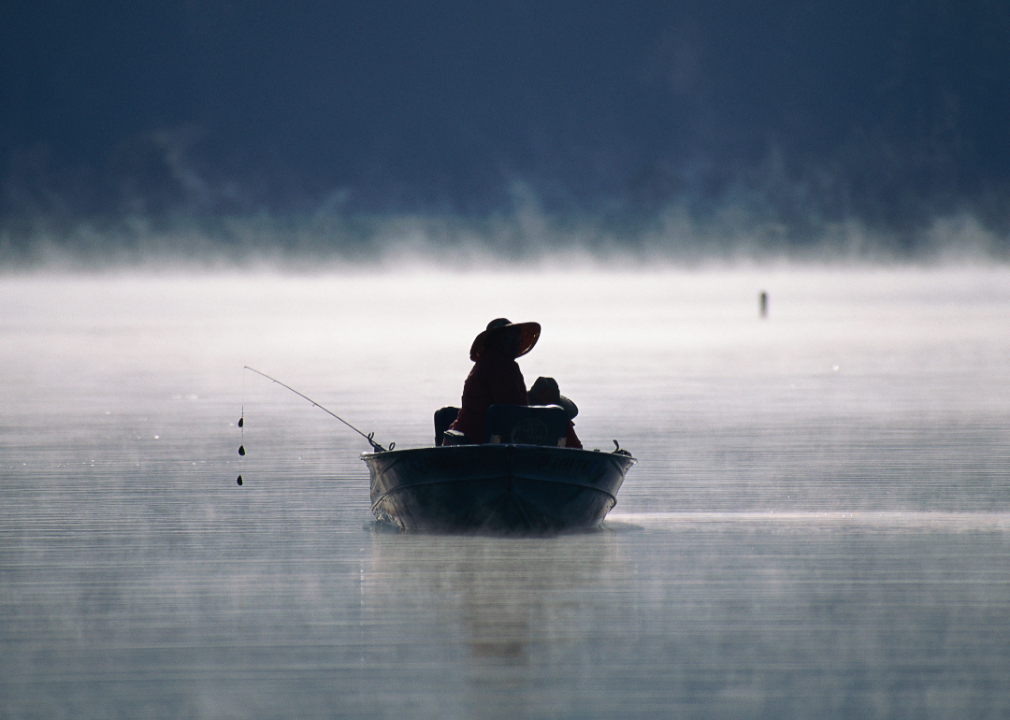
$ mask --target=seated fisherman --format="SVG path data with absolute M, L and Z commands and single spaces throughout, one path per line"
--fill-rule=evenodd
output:
M 555 379 L 550 377 L 539 377 L 528 391 L 528 400 L 530 405 L 557 405 L 563 409 L 568 419 L 568 425 L 565 446 L 569 448 L 583 449 L 583 447 L 574 430 L 573 418 L 578 415 L 578 408 L 570 399 L 560 394 L 559 387 Z
M 528 405 L 525 382 L 516 360 L 534 347 L 540 335 L 540 325 L 534 322 L 512 323 L 503 317 L 490 321 L 485 330 L 476 337 L 470 349 L 470 359 L 475 363 L 464 384 L 461 407 L 457 416 L 448 429 L 463 432 L 469 442 L 479 444 L 483 439 L 485 419 L 488 408 L 493 404 Z

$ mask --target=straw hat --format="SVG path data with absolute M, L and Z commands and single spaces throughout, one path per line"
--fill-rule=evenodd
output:
M 492 336 L 503 330 L 511 328 L 519 328 L 521 335 L 520 351 L 516 357 L 526 354 L 534 347 L 540 335 L 541 327 L 537 322 L 513 323 L 504 318 L 498 318 L 488 323 L 486 330 L 480 333 L 474 340 L 470 350 L 470 360 L 476 361 Z
M 560 394 L 558 384 L 554 378 L 540 376 L 532 385 L 528 393 L 531 405 L 558 405 L 563 408 L 569 420 L 574 419 L 578 413 L 578 409 L 574 402 L 565 396 Z

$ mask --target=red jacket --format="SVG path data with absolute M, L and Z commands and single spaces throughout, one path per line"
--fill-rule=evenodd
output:
M 528 405 L 528 399 L 524 379 L 516 361 L 503 355 L 492 348 L 485 348 L 475 363 L 464 384 L 460 413 L 449 428 L 461 431 L 474 443 L 482 443 L 486 413 L 491 404 Z

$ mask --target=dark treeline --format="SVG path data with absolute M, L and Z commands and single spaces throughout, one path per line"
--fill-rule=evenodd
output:
M 816 241 L 824 224 L 855 220 L 914 250 L 919 232 L 939 217 L 964 214 L 1005 240 L 1010 234 L 1010 8 L 1003 0 L 920 0 L 751 3 L 743 0 L 686 0 L 678 3 L 551 1 L 409 3 L 399 0 L 358 3 L 197 0 L 85 3 L 68 0 L 11 0 L 0 11 L 0 231 L 7 246 L 29 245 L 41 230 L 59 235 L 81 224 L 110 228 L 134 218 L 167 225 L 226 217 L 421 214 L 481 218 L 515 208 L 518 186 L 548 214 L 598 218 L 603 224 L 634 229 L 674 207 L 701 223 L 730 207 L 757 221 L 778 223 L 796 246 Z

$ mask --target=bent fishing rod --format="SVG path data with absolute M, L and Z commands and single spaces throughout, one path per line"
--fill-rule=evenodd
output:
M 382 446 L 374 440 L 374 432 L 366 434 L 348 422 L 317 402 L 286 384 L 258 370 L 249 366 L 244 366 L 244 370 L 249 370 L 285 388 L 306 400 L 314 406 L 319 408 L 362 436 L 369 442 L 374 451 L 379 452 L 385 452 L 388 450 Z M 388 449 L 390 451 L 394 449 L 395 443 L 391 442 Z

